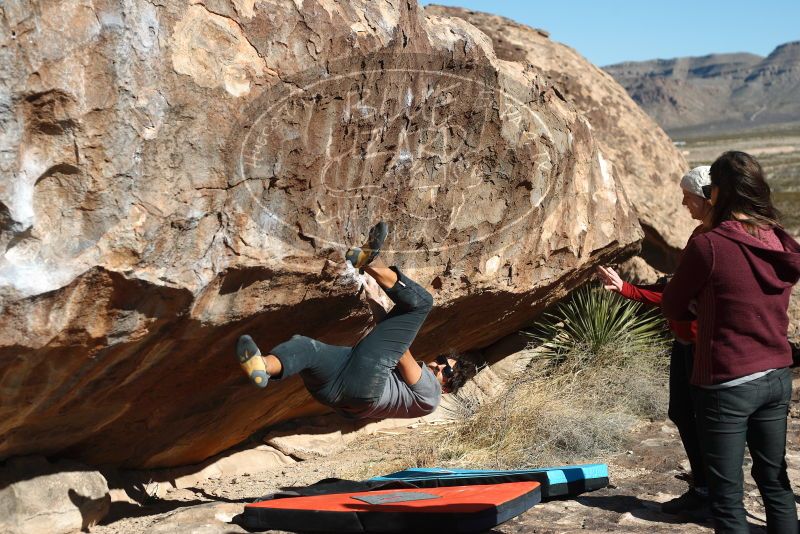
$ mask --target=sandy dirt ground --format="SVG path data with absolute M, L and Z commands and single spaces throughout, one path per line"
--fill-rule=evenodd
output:
M 683 139 L 675 138 L 678 147 L 691 165 L 711 164 L 720 154 L 728 150 L 738 150 L 747 152 L 758 158 L 767 173 L 769 179 L 773 180 L 779 190 L 800 190 L 800 128 L 800 124 L 789 124 L 762 129 L 694 137 Z
M 729 150 L 737 150 L 750 153 L 759 160 L 774 191 L 781 192 L 800 192 L 800 125 L 795 126 L 723 135 L 693 138 L 679 143 L 679 148 L 691 166 L 702 165 L 709 165 L 722 153 Z
M 427 439 L 425 433 L 436 432 L 437 428 L 423 426 L 399 432 L 390 432 L 363 437 L 339 455 L 304 461 L 261 472 L 203 481 L 190 488 L 169 490 L 160 498 L 151 499 L 145 506 L 126 503 L 115 503 L 105 523 L 91 528 L 91 532 L 97 534 L 169 533 L 176 532 L 204 534 L 247 532 L 236 523 L 244 505 L 283 487 L 309 484 L 328 477 L 360 479 L 405 467 L 412 460 L 397 452 L 407 449 L 407 440 Z M 593 459 L 609 463 L 611 486 L 573 498 L 542 503 L 491 532 L 544 534 L 609 532 L 688 533 L 709 533 L 713 530 L 703 515 L 671 516 L 659 512 L 659 504 L 682 493 L 686 487 L 684 479 L 687 467 L 675 426 L 665 420 L 643 424 L 632 434 L 630 448 L 608 458 Z M 791 478 L 800 495 L 800 409 L 797 403 L 797 387 L 790 422 L 788 460 Z M 752 532 L 764 532 L 764 510 L 749 471 L 750 459 L 745 458 L 746 502 Z

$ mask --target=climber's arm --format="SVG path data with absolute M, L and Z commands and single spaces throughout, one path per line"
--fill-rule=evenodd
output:
M 422 369 L 414 358 L 409 350 L 407 350 L 398 362 L 396 368 L 404 382 L 411 387 L 420 380 L 422 373 Z

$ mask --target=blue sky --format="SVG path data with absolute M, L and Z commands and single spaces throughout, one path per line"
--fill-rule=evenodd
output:
M 553 39 L 573 47 L 595 64 L 602 66 L 628 60 L 640 60 L 704 55 L 712 53 L 745 52 L 767 55 L 779 44 L 800 39 L 800 0 L 762 0 L 758 2 L 738 0 L 674 0 L 667 2 L 655 0 L 564 0 L 560 1 L 514 0 L 441 0 L 433 1 L 421 0 L 422 4 L 453 5 L 501 15 L 550 32 Z

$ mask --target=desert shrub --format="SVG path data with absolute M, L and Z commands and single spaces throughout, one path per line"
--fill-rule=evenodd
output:
M 596 460 L 624 448 L 634 427 L 646 418 L 664 418 L 667 406 L 668 342 L 663 330 L 663 319 L 650 311 L 607 292 L 586 288 L 576 291 L 573 297 L 543 317 L 540 323 L 531 328 L 532 342 L 527 350 L 532 352 L 531 363 L 524 371 L 510 380 L 501 394 L 487 399 L 460 399 L 464 404 L 460 422 L 442 430 L 432 441 L 416 444 L 424 453 L 415 456 L 418 466 L 435 465 L 470 466 L 490 468 L 518 468 Z
M 546 312 L 541 321 L 528 330 L 533 343 L 541 347 L 542 356 L 551 358 L 554 365 L 567 365 L 573 373 L 592 367 L 612 365 L 620 358 L 636 357 L 651 352 L 652 348 L 665 343 L 664 320 L 657 310 L 626 299 L 617 294 L 600 288 L 586 285 L 572 293 L 570 298 L 556 306 L 554 311 Z

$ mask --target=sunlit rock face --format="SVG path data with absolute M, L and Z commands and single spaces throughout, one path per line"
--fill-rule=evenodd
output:
M 490 38 L 498 58 L 519 63 L 524 69 L 536 72 L 554 84 L 558 89 L 589 121 L 593 134 L 605 158 L 605 164 L 622 183 L 645 232 L 645 239 L 642 245 L 642 257 L 658 270 L 672 272 L 677 264 L 678 251 L 682 250 L 696 224 L 682 205 L 682 193 L 679 187 L 680 178 L 688 169 L 688 164 L 661 128 L 629 97 L 624 88 L 609 75 L 567 46 L 549 39 L 547 32 L 529 27 L 499 16 L 451 7 L 429 6 L 425 8 L 426 15 L 458 17 L 477 27 Z
M 0 458 L 31 453 L 77 457 L 88 463 L 145 467 L 172 466 L 200 461 L 235 444 L 267 424 L 322 411 L 295 380 L 271 383 L 265 391 L 250 387 L 232 356 L 235 339 L 247 331 L 265 349 L 298 333 L 349 346 L 369 328 L 368 311 L 357 294 L 360 276 L 342 265 L 343 249 L 362 240 L 371 224 L 383 218 L 393 226 L 383 255 L 431 290 L 437 305 L 412 349 L 419 358 L 484 346 L 524 326 L 546 306 L 586 279 L 593 265 L 631 255 L 643 235 L 624 189 L 608 141 L 599 142 L 590 120 L 556 91 L 543 70 L 499 59 L 488 36 L 461 19 L 424 15 L 413 1 L 313 1 L 97 2 L 71 0 L 59 2 L 5 2 L 0 30 L 0 139 L 0 224 L 2 307 L 0 326 Z

